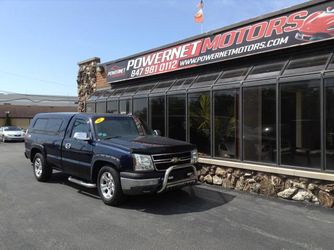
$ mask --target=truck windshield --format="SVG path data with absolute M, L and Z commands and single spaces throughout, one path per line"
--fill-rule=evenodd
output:
M 137 118 L 129 117 L 97 117 L 94 121 L 94 125 L 96 133 L 97 138 L 102 140 L 128 136 L 138 136 L 149 135 L 153 133 L 142 121 Z

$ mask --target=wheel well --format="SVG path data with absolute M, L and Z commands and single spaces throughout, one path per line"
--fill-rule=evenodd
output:
M 34 148 L 31 150 L 30 157 L 31 162 L 32 162 L 34 158 L 37 153 L 42 153 L 40 149 L 36 148 Z
M 94 164 L 92 174 L 92 181 L 94 184 L 97 180 L 97 177 L 99 172 L 101 168 L 105 166 L 109 166 L 115 169 L 116 171 L 117 169 L 114 164 L 111 163 L 106 161 L 96 161 Z

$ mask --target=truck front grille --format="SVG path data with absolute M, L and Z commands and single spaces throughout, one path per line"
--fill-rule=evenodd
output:
M 191 152 L 182 152 L 180 153 L 176 153 L 160 154 L 152 155 L 154 164 L 156 169 L 159 171 L 163 171 L 167 169 L 172 166 L 183 164 L 191 163 Z

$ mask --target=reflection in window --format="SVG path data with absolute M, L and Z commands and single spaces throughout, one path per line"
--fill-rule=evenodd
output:
M 168 136 L 171 138 L 182 140 L 186 141 L 186 118 L 185 99 L 185 95 L 173 95 L 168 97 Z
M 223 71 L 223 73 L 220 77 L 215 84 L 221 84 L 225 83 L 230 82 L 240 81 L 244 79 L 249 69 L 249 67 L 242 67 L 240 68 L 227 70 Z
M 107 104 L 107 113 L 111 113 L 116 114 L 118 113 L 118 100 L 110 100 L 112 101 L 108 101 Z
M 93 103 L 87 103 L 86 106 L 86 112 L 89 113 L 95 113 L 95 103 L 91 102 Z
M 333 170 L 334 170 L 334 78 L 330 78 L 332 79 L 325 79 L 326 89 L 326 140 L 326 169 Z
M 190 142 L 197 145 L 198 151 L 205 154 L 210 155 L 210 123 L 210 97 L 209 92 L 203 92 L 199 93 L 195 93 L 189 94 L 188 100 L 189 114 L 189 122 Z
M 105 113 L 106 111 L 106 102 L 97 102 L 96 105 L 96 113 Z
M 312 80 L 295 83 L 281 84 L 281 164 L 307 167 L 318 168 L 320 167 L 320 157 L 321 153 L 320 140 L 320 91 L 319 80 Z
M 285 61 L 279 61 L 281 62 L 277 62 L 264 64 L 254 66 L 247 78 L 247 80 L 251 80 L 251 79 L 275 77 L 279 75 L 285 63 Z
M 175 80 L 167 80 L 169 81 L 165 81 L 159 82 L 159 84 L 150 92 L 153 93 L 157 93 L 166 92 L 171 86 Z
M 192 85 L 191 88 L 202 87 L 209 86 L 213 85 L 216 80 L 218 77 L 220 73 L 221 72 L 216 72 L 208 74 L 200 75 Z
M 276 161 L 276 93 L 274 84 L 269 86 L 263 86 L 249 87 L 244 89 L 243 109 L 243 144 L 244 160 L 255 161 L 274 163 Z
M 319 71 L 324 69 L 329 56 L 329 54 L 322 54 L 318 55 L 315 55 L 307 57 L 300 57 L 292 59 L 289 63 L 286 69 L 283 74 L 284 75 L 302 73 L 307 73 L 312 72 Z
M 124 100 L 120 100 L 119 105 L 120 105 L 119 109 L 120 107 L 120 114 L 131 114 L 132 112 L 132 100 L 130 99 L 126 99 Z
M 176 90 L 187 89 L 193 81 L 194 81 L 195 77 L 188 77 L 190 78 L 186 78 L 178 79 L 173 85 L 170 89 L 171 90 Z
M 165 97 L 163 96 L 158 96 L 156 97 L 150 97 L 150 109 L 151 125 L 152 129 L 156 130 L 160 130 L 162 136 L 165 136 Z
M 147 98 L 136 98 L 138 99 L 133 99 L 133 111 L 134 115 L 135 115 L 140 118 L 144 121 L 147 122 L 147 108 L 148 110 Z
M 215 157 L 231 158 L 235 159 L 239 158 L 239 152 L 238 148 L 239 142 L 239 104 L 238 106 L 239 98 L 239 89 L 233 89 L 231 90 L 226 90 L 216 91 L 214 94 L 214 111 L 215 145 Z

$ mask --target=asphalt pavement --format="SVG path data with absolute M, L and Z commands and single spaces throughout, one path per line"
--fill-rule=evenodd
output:
M 35 180 L 30 162 L 23 155 L 24 143 L 0 143 L 0 249 L 141 249 L 258 249 L 334 249 L 334 210 L 322 208 L 314 205 L 276 199 L 270 199 L 260 196 L 201 185 L 160 195 L 131 197 L 120 207 L 110 207 L 103 204 L 96 191 L 78 186 L 67 181 L 67 176 L 61 173 L 55 173 L 50 183 L 40 183 Z

